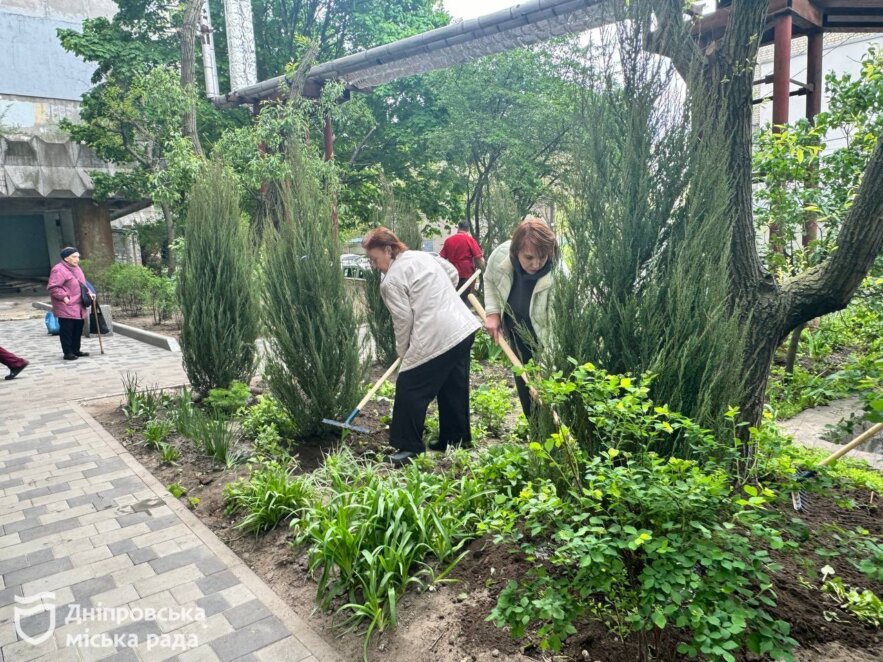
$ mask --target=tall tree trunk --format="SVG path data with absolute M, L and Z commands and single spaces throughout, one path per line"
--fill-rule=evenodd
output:
M 190 139 L 196 154 L 200 156 L 204 155 L 197 131 L 196 105 L 195 62 L 195 46 L 198 23 L 202 6 L 204 0 L 187 0 L 179 34 L 180 38 L 180 74 L 181 86 L 187 96 L 187 106 L 183 119 L 182 133 Z
M 176 230 L 174 218 L 172 214 L 170 206 L 166 203 L 161 203 L 160 207 L 164 217 L 167 227 L 168 258 L 167 261 L 167 275 L 171 277 L 175 274 L 176 262 L 174 254 L 173 245 L 176 238 Z

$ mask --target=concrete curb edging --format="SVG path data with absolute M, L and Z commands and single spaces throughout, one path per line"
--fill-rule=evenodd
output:
M 228 547 L 180 501 L 173 496 L 133 455 L 77 402 L 69 402 L 71 407 L 108 446 L 181 520 L 200 540 L 213 553 L 227 565 L 229 571 L 233 574 L 286 625 L 293 636 L 308 648 L 311 654 L 321 662 L 343 662 L 338 653 L 307 623 L 298 615 L 238 556 Z
M 180 346 L 177 339 L 114 321 L 112 325 L 113 332 L 168 351 L 180 353 Z M 51 304 L 43 302 L 33 302 L 32 305 L 35 309 L 48 311 L 52 310 Z

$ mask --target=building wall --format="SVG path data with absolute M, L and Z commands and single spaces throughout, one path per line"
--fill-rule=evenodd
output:
M 3 0 L 0 4 L 0 69 L 0 125 L 7 132 L 44 134 L 55 132 L 58 122 L 63 118 L 76 119 L 80 97 L 89 87 L 94 64 L 83 62 L 62 48 L 56 33 L 59 28 L 79 30 L 84 19 L 102 16 L 110 17 L 117 11 L 113 0 Z

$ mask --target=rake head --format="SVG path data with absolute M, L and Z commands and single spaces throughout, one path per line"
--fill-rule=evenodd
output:
M 809 501 L 807 491 L 800 489 L 797 491 L 791 493 L 792 505 L 793 509 L 798 512 L 806 512 L 808 509 Z M 817 472 L 813 470 L 802 470 L 797 473 L 797 478 L 798 482 L 807 480 L 816 476 Z
M 367 428 L 346 422 L 337 421 L 329 419 L 323 419 L 321 423 L 328 425 L 363 434 L 370 434 L 372 431 Z

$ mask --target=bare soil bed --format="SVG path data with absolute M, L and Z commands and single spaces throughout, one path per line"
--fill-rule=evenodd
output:
M 469 552 L 451 574 L 453 581 L 422 593 L 410 592 L 399 601 L 399 628 L 374 636 L 370 646 L 370 659 L 391 662 L 472 662 L 550 660 L 552 656 L 522 645 L 486 619 L 509 580 L 523 576 L 529 565 L 519 553 L 493 544 L 488 538 L 471 542 Z M 116 398 L 88 403 L 89 412 L 165 485 L 178 483 L 188 490 L 184 500 L 190 497 L 200 499 L 193 512 L 303 618 L 339 650 L 344 660 L 361 660 L 363 639 L 359 634 L 338 632 L 332 616 L 314 611 L 315 583 L 308 574 L 306 552 L 292 548 L 288 527 L 283 525 L 259 538 L 236 529 L 236 519 L 224 515 L 224 485 L 248 474 L 247 465 L 225 470 L 199 452 L 189 440 L 174 436 L 172 440 L 183 454 L 176 466 L 161 464 L 158 454 L 145 448 L 138 433 L 133 434 Z M 796 659 L 803 661 L 864 662 L 883 659 L 881 630 L 866 626 L 813 588 L 799 581 L 807 572 L 792 555 L 771 552 L 784 569 L 775 578 L 778 606 L 775 615 L 792 623 L 792 636 L 802 644 Z M 807 526 L 806 549 L 833 548 L 833 532 L 861 527 L 876 535 L 883 535 L 883 511 L 868 492 L 811 497 L 811 511 L 799 516 Z M 554 659 L 617 662 L 641 659 L 637 638 L 618 639 L 597 622 L 576 623 L 578 631 Z M 389 451 L 380 417 L 388 413 L 388 404 L 370 404 L 358 421 L 376 433 L 350 436 L 346 442 L 355 453 L 369 458 Z M 313 471 L 338 441 L 331 437 L 300 444 L 291 450 L 303 472 Z M 836 559 L 836 571 L 846 584 L 872 589 L 881 596 L 883 584 L 872 581 L 847 564 L 846 559 Z M 667 630 L 654 643 L 656 660 L 677 660 L 678 632 Z M 510 372 L 495 365 L 496 373 L 473 376 L 473 381 L 511 378 Z M 786 522 L 797 514 L 783 509 Z M 750 654 L 739 659 L 752 660 Z

